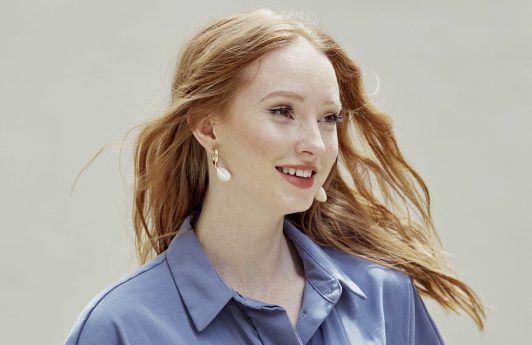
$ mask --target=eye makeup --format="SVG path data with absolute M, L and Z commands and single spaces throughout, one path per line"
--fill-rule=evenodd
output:
M 291 105 L 283 104 L 267 110 L 274 116 L 285 118 L 293 118 L 294 114 L 294 110 Z M 327 115 L 322 118 L 327 120 L 320 120 L 317 122 L 321 122 L 331 124 L 335 124 L 343 121 L 344 116 L 340 114 L 336 113 L 332 113 Z
M 294 111 L 291 105 L 281 105 L 268 110 L 273 114 L 273 115 L 287 118 L 292 116 Z

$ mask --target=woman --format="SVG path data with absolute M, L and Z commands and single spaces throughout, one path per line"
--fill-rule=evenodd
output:
M 431 222 L 429 193 L 422 179 L 399 152 L 389 118 L 370 104 L 364 92 L 360 70 L 329 36 L 299 19 L 264 9 L 215 20 L 194 36 L 184 48 L 178 62 L 170 106 L 162 116 L 145 124 L 136 144 L 134 223 L 141 268 L 95 297 L 83 311 L 65 343 L 71 344 L 444 344 L 442 339 L 418 293 L 430 296 L 447 309 L 466 311 L 482 330 L 485 309 L 473 291 L 454 276 Z M 410 218 L 409 207 L 422 215 L 417 222 Z M 377 184 L 383 200 L 379 199 L 373 183 Z M 399 208 L 398 198 L 406 207 Z

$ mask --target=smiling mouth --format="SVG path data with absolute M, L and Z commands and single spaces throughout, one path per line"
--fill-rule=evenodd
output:
M 309 170 L 302 169 L 298 169 L 283 167 L 275 167 L 284 181 L 300 189 L 310 189 L 314 184 L 314 182 L 316 171 L 308 169 Z
M 289 168 L 276 166 L 276 170 L 277 170 L 283 174 L 290 176 L 306 179 L 310 178 L 317 173 L 313 170 L 306 170 Z

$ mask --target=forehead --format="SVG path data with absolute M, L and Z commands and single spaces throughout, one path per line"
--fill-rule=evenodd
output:
M 299 38 L 287 46 L 275 50 L 267 54 L 246 68 L 244 75 L 245 84 L 235 96 L 242 99 L 260 101 L 265 95 L 280 90 L 298 93 L 304 97 L 319 102 L 331 102 L 339 104 L 339 90 L 334 68 L 326 56 L 321 52 L 315 49 L 306 39 Z

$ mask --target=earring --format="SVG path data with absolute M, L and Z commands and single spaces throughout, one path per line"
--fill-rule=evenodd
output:
M 320 202 L 325 202 L 327 199 L 327 195 L 323 187 L 320 187 L 316 195 L 315 194 L 315 199 Z
M 211 153 L 211 158 L 212 162 L 216 169 L 218 178 L 223 182 L 229 181 L 231 179 L 231 175 L 229 171 L 226 169 L 222 167 L 218 167 L 218 153 L 217 149 L 214 149 L 214 153 L 212 155 Z

